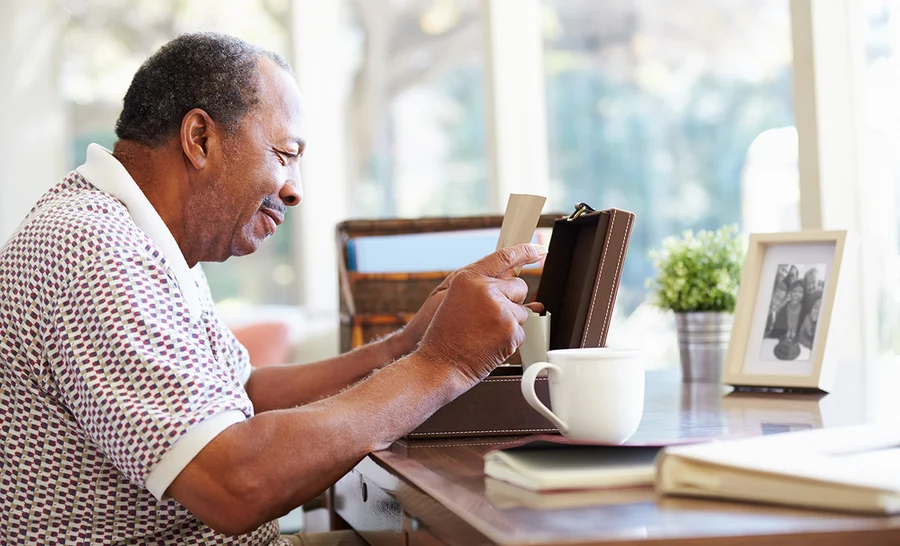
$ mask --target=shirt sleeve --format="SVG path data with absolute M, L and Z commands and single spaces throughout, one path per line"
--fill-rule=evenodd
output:
M 222 430 L 253 415 L 253 406 L 234 373 L 204 323 L 209 319 L 193 320 L 175 281 L 155 247 L 133 248 L 116 241 L 93 241 L 88 257 L 74 269 L 66 290 L 58 296 L 57 332 L 64 359 L 56 373 L 63 401 L 89 438 L 131 482 L 148 488 L 158 499 L 188 462 Z M 148 484 L 148 478 L 157 466 L 162 469 Z

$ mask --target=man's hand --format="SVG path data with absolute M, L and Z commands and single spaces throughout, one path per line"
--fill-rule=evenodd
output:
M 524 332 L 521 326 L 528 317 L 524 304 L 528 289 L 526 283 L 515 275 L 515 268 L 539 261 L 546 253 L 546 248 L 528 244 L 524 244 L 499 250 L 477 262 L 456 272 L 446 282 L 447 288 L 438 287 L 429 299 L 439 298 L 433 318 L 424 335 L 418 352 L 432 360 L 448 361 L 474 382 L 480 380 L 512 354 L 524 340 Z
M 434 289 L 412 319 L 396 336 L 400 338 L 398 345 L 401 349 L 401 353 L 405 354 L 413 350 L 420 342 L 445 296 L 451 282 L 461 270 L 461 269 L 452 273 L 445 278 L 439 286 Z
M 414 349 L 423 337 L 435 314 L 440 306 L 453 279 L 466 268 L 461 268 L 447 276 L 438 287 L 433 290 L 409 323 L 397 335 L 400 339 L 398 345 L 402 347 L 400 354 L 394 356 L 398 357 Z M 534 311 L 539 313 L 543 311 L 542 303 L 533 302 L 525 305 Z M 541 258 L 547 253 L 542 249 L 539 254 Z

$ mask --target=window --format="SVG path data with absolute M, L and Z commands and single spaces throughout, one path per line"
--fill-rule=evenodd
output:
M 895 0 L 867 0 L 865 7 L 865 24 L 863 33 L 864 59 L 865 63 L 862 86 L 863 124 L 863 181 L 869 188 L 869 193 L 877 198 L 866 202 L 867 217 L 876 223 L 874 230 L 878 238 L 863 243 L 876 245 L 868 254 L 874 262 L 866 280 L 877 287 L 877 315 L 879 352 L 900 353 L 900 213 L 900 165 L 897 158 L 897 151 L 900 147 L 900 105 L 897 98 L 900 93 L 900 3 Z
M 487 160 L 484 119 L 484 62 L 481 2 L 476 0 L 440 0 L 401 2 L 375 2 L 360 0 L 350 4 L 355 38 L 359 46 L 349 102 L 349 121 L 348 210 L 351 217 L 406 217 L 477 214 L 488 212 Z
M 689 229 L 713 229 L 725 224 L 737 224 L 746 229 L 784 230 L 799 228 L 796 132 L 793 128 L 790 16 L 788 0 L 697 0 L 689 6 L 664 0 L 635 1 L 543 0 L 543 23 L 551 185 L 550 210 L 567 210 L 581 200 L 600 208 L 617 207 L 635 211 L 637 218 L 618 297 L 617 312 L 631 316 L 634 336 L 659 326 L 661 333 L 671 327 L 658 324 L 662 318 L 642 305 L 646 297 L 645 280 L 655 275 L 647 253 L 665 237 Z
M 688 9 L 666 0 L 594 2 L 590 0 L 532 0 L 541 6 L 550 181 L 548 211 L 565 211 L 581 200 L 600 207 L 616 206 L 634 211 L 638 217 L 616 311 L 631 318 L 635 332 L 648 329 L 648 321 L 666 322 L 646 307 L 645 279 L 654 275 L 647 253 L 667 235 L 737 222 L 746 232 L 799 229 L 796 137 L 793 122 L 789 0 L 698 0 Z M 346 83 L 346 191 L 347 217 L 374 217 L 495 213 L 487 125 L 489 117 L 485 2 L 477 0 L 421 0 L 380 2 L 342 1 L 341 60 L 349 50 L 351 59 L 341 77 Z M 128 81 L 140 62 L 158 46 L 179 32 L 202 28 L 229 32 L 289 56 L 294 30 L 288 1 L 236 2 L 227 6 L 169 1 L 139 3 L 129 10 L 112 3 L 91 7 L 91 18 L 80 17 L 81 4 L 72 1 L 64 67 L 66 96 L 72 104 L 75 154 L 90 140 L 111 144 L 109 131 Z M 256 303 L 301 303 L 296 258 L 303 249 L 287 224 L 256 255 L 206 267 L 217 299 L 237 298 Z
M 110 145 L 121 98 L 139 64 L 160 45 L 181 32 L 203 29 L 225 31 L 282 53 L 293 62 L 311 106 L 327 104 L 316 111 L 315 132 L 306 161 L 308 201 L 257 255 L 207 267 L 216 297 L 260 303 L 300 304 L 333 313 L 336 301 L 333 243 L 321 234 L 343 218 L 496 213 L 521 180 L 532 176 L 526 191 L 548 191 L 548 210 L 563 211 L 582 199 L 600 207 L 616 206 L 636 211 L 638 219 L 620 293 L 618 334 L 629 329 L 636 337 L 654 331 L 674 342 L 667 319 L 645 305 L 644 279 L 654 275 L 646 251 L 685 228 L 711 228 L 737 222 L 745 232 L 798 229 L 797 137 L 792 92 L 791 12 L 798 51 L 796 112 L 804 139 L 804 227 L 862 228 L 866 279 L 855 298 L 865 318 L 857 321 L 885 350 L 900 351 L 900 174 L 894 153 L 900 140 L 898 39 L 900 0 L 695 0 L 687 4 L 662 0 L 336 0 L 327 3 L 310 0 L 140 0 L 123 5 L 112 0 L 61 0 L 34 3 L 6 2 L 0 10 L 9 29 L 3 65 L 13 84 L 3 87 L 7 116 L 5 177 L 0 186 L 0 238 L 9 235 L 44 186 L 20 187 L 26 175 L 50 183 L 64 167 L 80 164 L 87 141 Z M 541 123 L 520 123 L 536 111 Z M 514 100 L 519 89 L 529 93 L 528 100 Z M 497 81 L 508 83 L 498 95 Z

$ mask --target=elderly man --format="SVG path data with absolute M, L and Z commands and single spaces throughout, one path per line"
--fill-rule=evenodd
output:
M 207 33 L 181 36 L 163 47 L 138 70 L 125 97 L 113 152 L 91 144 L 86 162 L 46 193 L 0 252 L 0 421 L 4 450 L 0 465 L 0 542 L 12 544 L 288 544 L 273 520 L 326 489 L 371 451 L 384 448 L 480 380 L 514 351 L 523 339 L 525 285 L 511 270 L 539 259 L 546 249 L 525 244 L 493 254 L 453 274 L 434 292 L 410 324 L 395 335 L 329 361 L 299 366 L 270 367 L 251 371 L 245 351 L 217 317 L 204 279 L 195 264 L 251 253 L 281 224 L 287 207 L 298 205 L 302 197 L 298 163 L 304 151 L 303 102 L 288 65 L 278 56 L 229 37 Z

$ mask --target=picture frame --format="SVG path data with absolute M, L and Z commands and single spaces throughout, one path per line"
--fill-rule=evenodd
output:
M 722 382 L 734 386 L 739 390 L 764 390 L 780 392 L 830 392 L 840 358 L 837 354 L 840 343 L 829 343 L 835 304 L 842 278 L 846 277 L 843 265 L 847 246 L 847 231 L 810 231 L 752 234 L 744 264 L 731 337 L 723 370 Z

